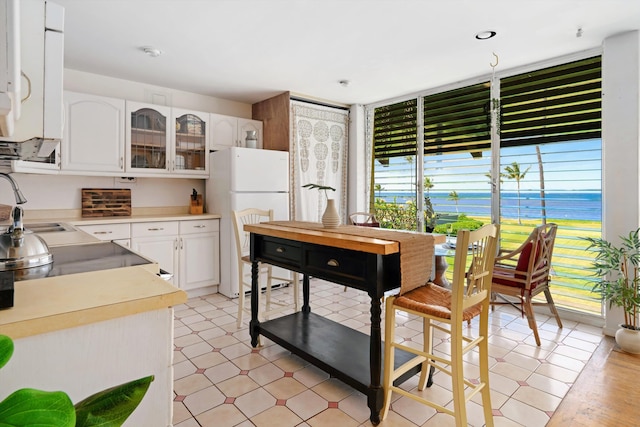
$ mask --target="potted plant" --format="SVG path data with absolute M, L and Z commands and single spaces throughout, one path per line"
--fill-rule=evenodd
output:
M 337 228 L 340 224 L 340 217 L 335 205 L 335 200 L 328 197 L 327 190 L 336 191 L 333 187 L 316 184 L 311 183 L 301 186 L 304 188 L 312 189 L 316 189 L 324 191 L 327 202 L 326 208 L 322 216 L 322 223 L 325 228 Z
M 101 391 L 73 405 L 68 395 L 61 391 L 44 391 L 28 388 L 17 390 L 5 398 L 0 404 L 0 426 L 45 426 L 68 427 L 117 427 L 122 425 L 139 404 L 146 393 L 150 383 L 154 380 L 154 376 L 149 376 Z M 0 335 L 0 369 L 7 364 L 13 355 L 14 347 L 13 341 L 7 335 Z
M 621 242 L 617 247 L 603 238 L 583 238 L 589 242 L 588 250 L 592 250 L 597 254 L 591 268 L 598 279 L 591 289 L 595 292 L 599 292 L 603 301 L 607 301 L 610 307 L 614 306 L 623 308 L 624 314 L 624 322 L 616 332 L 615 336 L 617 344 L 625 351 L 632 353 L 640 353 L 640 329 L 638 325 L 638 314 L 640 306 L 640 228 L 624 236 L 620 236 Z

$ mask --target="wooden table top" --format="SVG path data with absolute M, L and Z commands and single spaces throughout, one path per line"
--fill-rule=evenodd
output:
M 399 241 L 389 240 L 389 233 L 400 232 L 395 230 L 343 225 L 333 229 L 325 229 L 320 223 L 293 221 L 275 221 L 265 223 L 244 225 L 245 231 L 267 236 L 283 238 L 308 243 L 317 244 L 339 248 L 383 255 L 387 255 L 399 252 Z M 435 244 L 446 242 L 446 235 L 433 234 Z M 378 234 L 385 234 L 385 238 L 374 237 Z M 404 231 L 401 233 L 413 233 Z

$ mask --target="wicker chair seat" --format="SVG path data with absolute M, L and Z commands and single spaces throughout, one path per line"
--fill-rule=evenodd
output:
M 452 304 L 451 300 L 452 294 L 451 290 L 442 287 L 432 283 L 427 285 L 413 290 L 403 295 L 396 298 L 395 302 L 396 306 L 435 317 L 445 319 L 451 319 L 451 308 Z M 470 320 L 481 313 L 482 307 L 480 303 L 467 308 L 463 312 L 463 320 L 466 321 Z

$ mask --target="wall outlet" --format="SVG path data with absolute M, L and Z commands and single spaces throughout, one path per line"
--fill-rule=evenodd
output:
M 135 177 L 119 177 L 115 178 L 116 183 L 133 184 L 134 184 L 137 182 L 137 178 Z

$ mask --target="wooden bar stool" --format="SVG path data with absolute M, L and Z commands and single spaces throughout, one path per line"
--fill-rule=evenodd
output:
M 455 425 L 459 427 L 468 426 L 466 404 L 477 392 L 481 394 L 486 426 L 493 426 L 493 417 L 490 398 L 488 348 L 488 325 L 491 285 L 499 226 L 488 224 L 476 231 L 462 230 L 458 231 L 452 285 L 452 290 L 430 283 L 409 290 L 401 288 L 399 295 L 388 297 L 386 301 L 385 328 L 384 382 L 385 402 L 382 412 L 382 420 L 388 415 L 393 391 L 455 417 Z M 392 383 L 417 365 L 422 365 L 418 391 L 431 386 L 433 372 L 437 369 L 451 376 L 453 395 L 453 411 L 421 395 L 404 390 Z M 424 343 L 422 349 L 407 346 L 395 341 L 395 320 L 397 310 L 422 318 Z M 464 355 L 478 346 L 480 374 L 478 378 L 465 378 L 463 364 Z M 451 346 L 450 357 L 436 355 L 433 349 L 433 329 L 450 334 Z M 463 332 L 463 323 L 476 316 L 480 316 L 478 337 L 471 336 L 470 331 Z M 411 353 L 414 357 L 394 370 L 395 349 Z

